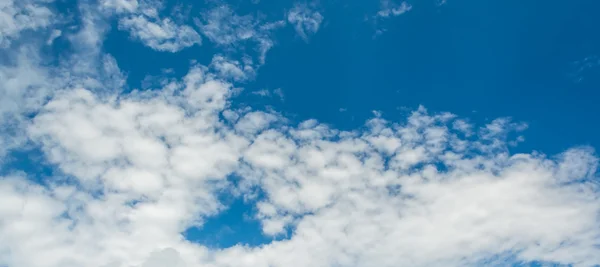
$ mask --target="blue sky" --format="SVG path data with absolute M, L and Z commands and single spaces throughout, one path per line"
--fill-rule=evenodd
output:
M 600 187 L 597 170 L 600 129 L 597 122 L 600 76 L 599 4 L 594 1 L 549 2 L 445 0 L 403 1 L 381 0 L 363 1 L 19 0 L 6 0 L 0 9 L 0 266 L 55 267 L 84 266 L 113 267 L 212 266 L 600 266 Z
M 598 79 L 597 56 L 600 40 L 595 33 L 597 21 L 594 11 L 598 5 L 592 1 L 580 1 L 569 3 L 523 3 L 519 1 L 490 2 L 464 1 L 441 5 L 432 0 L 410 3 L 415 8 L 401 16 L 383 20 L 367 19 L 369 10 L 376 12 L 380 4 L 351 1 L 345 3 L 320 3 L 320 10 L 326 18 L 316 34 L 305 43 L 290 26 L 277 32 L 274 37 L 278 43 L 269 52 L 269 60 L 260 68 L 260 75 L 245 85 L 250 90 L 281 88 L 289 97 L 282 103 L 275 101 L 266 104 L 276 106 L 281 112 L 288 112 L 301 119 L 315 118 L 340 127 L 357 127 L 370 117 L 372 110 L 380 110 L 393 119 L 403 118 L 398 108 L 414 109 L 422 104 L 431 110 L 452 112 L 479 122 L 506 116 L 531 124 L 527 142 L 522 145 L 526 151 L 536 149 L 556 153 L 575 145 L 598 146 L 599 129 L 589 123 L 600 112 L 595 104 Z M 126 32 L 114 30 L 109 33 L 105 41 L 106 50 L 117 59 L 122 70 L 128 74 L 128 86 L 138 88 L 146 75 L 157 75 L 165 68 L 173 68 L 181 74 L 186 72 L 191 59 L 207 64 L 219 49 L 206 42 L 174 54 L 157 52 L 131 40 Z M 264 1 L 254 4 L 239 2 L 230 4 L 242 14 L 264 13 L 266 18 L 281 19 L 282 13 L 291 3 Z M 191 13 L 209 5 L 178 1 L 175 5 L 192 5 Z M 241 102 L 252 104 L 254 99 L 242 98 Z M 266 105 L 264 101 L 256 101 L 257 108 Z M 309 108 L 304 104 L 309 101 L 315 104 Z M 377 30 L 387 31 L 378 35 Z M 339 113 L 340 107 L 347 112 Z

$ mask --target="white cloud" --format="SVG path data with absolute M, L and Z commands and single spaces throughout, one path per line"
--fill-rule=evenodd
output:
M 40 57 L 34 47 L 28 46 L 24 46 L 20 48 L 13 50 L 11 55 L 8 55 L 5 64 L 0 65 L 0 158 L 4 157 L 6 153 L 10 150 L 18 147 L 27 141 L 22 130 L 23 126 L 26 122 L 25 114 L 34 112 L 38 109 L 45 103 L 46 99 L 51 93 L 53 88 L 50 83 L 51 77 L 49 71 L 40 67 Z
M 166 266 L 181 267 L 185 266 L 180 257 L 178 252 L 171 248 L 168 248 L 161 251 L 153 253 L 150 257 L 141 267 L 162 267 Z
M 256 34 L 256 29 L 257 23 L 253 16 L 248 15 L 244 16 L 238 16 L 226 5 L 214 8 L 203 14 L 202 19 L 197 21 L 198 26 L 201 28 L 203 34 L 209 38 L 213 42 L 220 45 L 231 45 L 241 41 L 252 39 Z
M 453 128 L 454 129 L 463 133 L 467 136 L 473 135 L 472 134 L 472 128 L 473 126 L 466 121 L 465 120 L 457 119 L 459 120 L 455 120 L 452 126 Z
M 317 32 L 323 20 L 323 16 L 318 12 L 313 10 L 306 5 L 296 4 L 287 14 L 287 19 L 289 23 L 293 25 L 297 33 L 303 40 L 307 41 L 309 36 Z
M 9 46 L 11 41 L 19 37 L 22 31 L 31 30 L 36 30 L 45 28 L 52 24 L 55 16 L 48 7 L 48 3 L 52 2 L 52 0 L 4 0 L 0 2 L 0 48 L 5 48 Z
M 252 78 L 256 75 L 252 60 L 249 58 L 244 58 L 242 62 L 235 60 L 230 60 L 221 55 L 217 55 L 213 57 L 210 66 L 219 77 L 226 80 L 230 80 L 238 82 L 244 81 Z
M 282 89 L 280 88 L 278 88 L 273 90 L 263 89 L 256 91 L 252 92 L 252 94 L 257 95 L 263 97 L 272 97 L 273 95 L 277 97 L 282 101 L 285 100 L 285 96 Z
M 30 137 L 41 146 L 48 160 L 81 186 L 77 187 L 57 181 L 44 188 L 18 177 L 2 180 L 0 187 L 3 203 L 14 203 L 0 209 L 0 251 L 12 251 L 0 256 L 0 263 L 12 266 L 162 266 L 166 260 L 184 266 L 424 266 L 475 266 L 490 256 L 510 254 L 523 261 L 546 261 L 583 266 L 600 263 L 598 247 L 600 201 L 600 188 L 593 181 L 598 159 L 589 148 L 575 148 L 552 160 L 538 154 L 498 154 L 484 146 L 506 145 L 504 131 L 521 131 L 522 127 L 503 118 L 481 128 L 476 139 L 495 140 L 487 143 L 466 140 L 461 150 L 454 149 L 451 143 L 460 138 L 450 126 L 456 121 L 451 114 L 431 115 L 422 107 L 401 124 L 388 122 L 379 115 L 367 122 L 365 129 L 345 133 L 311 119 L 296 126 L 281 126 L 286 120 L 272 113 L 228 110 L 228 99 L 233 91 L 231 84 L 218 80 L 204 67 L 193 68 L 180 82 L 166 84 L 164 90 L 133 93 L 116 98 L 100 97 L 85 89 L 67 90 L 54 97 L 36 117 L 28 131 Z M 245 192 L 258 186 L 268 197 L 257 200 L 258 217 L 266 235 L 279 235 L 289 228 L 295 229 L 289 239 L 254 248 L 237 246 L 216 251 L 184 240 L 179 235 L 188 227 L 197 226 L 223 208 L 215 195 L 230 186 L 224 178 L 235 172 L 241 179 L 238 190 Z M 221 112 L 234 120 L 230 124 L 218 119 Z
M 46 42 L 47 45 L 51 45 L 54 41 L 54 40 L 58 38 L 62 35 L 62 31 L 60 30 L 54 29 L 50 34 Z
M 201 43 L 201 37 L 193 28 L 180 22 L 183 20 L 179 18 L 173 19 L 168 17 L 164 18 L 159 15 L 164 8 L 162 1 L 154 0 L 102 0 L 100 3 L 100 8 L 107 17 L 115 15 L 119 18 L 119 24 L 118 26 L 120 30 L 128 31 L 132 38 L 138 40 L 146 46 L 158 51 L 177 52 L 188 47 Z
M 168 18 L 151 21 L 148 17 L 141 15 L 124 18 L 119 21 L 119 27 L 120 29 L 129 31 L 132 37 L 138 39 L 147 46 L 155 50 L 171 52 L 177 52 L 185 48 L 201 43 L 200 35 L 193 29 L 189 26 L 185 25 L 178 25 Z
M 278 96 L 281 101 L 282 101 L 286 98 L 285 97 L 283 90 L 280 88 L 278 88 L 273 90 L 273 93 Z
M 214 8 L 202 14 L 201 19 L 196 19 L 196 24 L 201 30 L 202 34 L 206 36 L 210 41 L 220 46 L 232 49 L 240 49 L 243 51 L 243 43 L 250 41 L 254 43 L 259 54 L 259 63 L 264 64 L 267 51 L 274 45 L 271 35 L 272 31 L 283 26 L 285 22 L 280 21 L 269 23 L 263 23 L 258 19 L 251 15 L 237 15 L 228 5 L 223 5 Z
M 27 112 L 42 104 L 44 100 L 45 96 L 49 94 L 46 82 L 49 75 L 45 69 L 39 68 L 40 60 L 39 56 L 33 47 L 24 46 L 15 51 L 11 59 L 12 63 L 6 62 L 8 64 L 0 66 L 0 95 L 0 116 L 6 116 L 20 111 Z
M 98 3 L 100 3 L 101 8 L 115 11 L 118 13 L 128 13 L 135 12 L 139 5 L 138 1 L 136 0 L 102 0 Z
M 103 53 L 101 47 L 107 24 L 93 9 L 82 8 L 83 24 L 75 33 L 64 33 L 76 52 L 58 66 L 44 67 L 38 59 L 39 53 L 34 46 L 23 46 L 0 66 L 0 81 L 4 103 L 0 108 L 3 119 L 3 128 L 18 120 L 17 135 L 39 146 L 47 162 L 57 169 L 53 177 L 43 185 L 35 183 L 35 173 L 13 174 L 0 178 L 0 266 L 18 267 L 137 267 L 172 266 L 251 267 L 272 266 L 479 266 L 488 258 L 505 255 L 515 261 L 541 261 L 582 266 L 600 265 L 600 188 L 597 175 L 598 159 L 591 148 L 577 146 L 551 158 L 538 153 L 509 155 L 510 133 L 523 131 L 528 125 L 501 118 L 479 128 L 449 113 L 431 114 L 421 106 L 402 122 L 389 122 L 379 112 L 361 128 L 345 132 L 311 119 L 292 126 L 278 113 L 231 109 L 230 101 L 236 90 L 231 82 L 246 80 L 255 70 L 250 61 L 216 56 L 209 66 L 195 66 L 180 80 L 164 79 L 159 90 L 135 91 L 123 95 L 124 78 L 114 58 Z M 277 236 L 293 229 L 287 239 L 257 247 L 239 246 L 214 250 L 186 240 L 181 234 L 189 227 L 202 227 L 202 223 L 225 208 L 216 194 L 231 192 L 253 198 L 264 235 Z M 239 42 L 239 17 L 229 14 L 234 22 L 213 36 L 229 46 Z M 133 1 L 103 1 L 124 14 L 133 10 Z M 232 174 L 242 179 L 234 186 L 226 179 Z M 261 199 L 254 195 L 256 188 L 265 194 Z M 23 113 L 34 117 L 30 122 Z
M 252 94 L 258 95 L 264 97 L 270 96 L 271 94 L 272 93 L 268 90 L 266 89 L 262 89 L 257 91 L 252 92 Z
M 377 14 L 378 17 L 385 18 L 392 16 L 398 16 L 403 14 L 411 10 L 412 6 L 406 2 L 402 2 L 398 4 L 390 0 L 382 0 L 380 3 L 381 7 Z
M 84 86 L 91 90 L 122 90 L 124 79 L 113 57 L 102 54 L 99 48 L 107 25 L 101 21 L 94 8 L 84 5 L 78 6 L 82 15 L 78 19 L 82 24 L 64 31 L 47 27 L 46 31 L 34 36 L 27 36 L 21 39 L 19 35 L 14 35 L 12 41 L 18 41 L 22 45 L 7 47 L 1 51 L 4 60 L 0 65 L 0 140 L 0 157 L 13 149 L 17 149 L 27 141 L 24 129 L 29 122 L 29 116 L 36 113 L 55 93 L 71 87 Z M 47 45 L 60 35 L 64 35 L 66 41 L 70 42 L 73 53 L 59 57 L 54 54 L 46 54 L 41 45 Z M 1 3 L 7 7 L 15 6 L 25 8 L 36 8 L 40 5 L 49 3 L 52 1 L 38 1 L 8 2 Z M 26 20 L 33 21 L 46 18 L 46 12 L 31 14 L 37 16 Z M 58 64 L 48 63 L 57 58 Z M 26 16 L 21 14 L 16 17 Z

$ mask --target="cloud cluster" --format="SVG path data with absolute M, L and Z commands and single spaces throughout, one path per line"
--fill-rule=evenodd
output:
M 14 20 L 23 20 L 20 26 L 33 25 L 28 22 L 46 26 L 39 28 L 29 27 L 22 30 L 38 30 L 37 34 L 20 37 L 19 33 L 3 35 L 10 41 L 16 41 L 19 45 L 0 47 L 0 56 L 3 60 L 0 69 L 0 156 L 2 157 L 10 150 L 26 143 L 27 139 L 24 130 L 31 115 L 36 113 L 56 92 L 73 87 L 82 86 L 92 90 L 108 91 L 121 90 L 124 84 L 124 79 L 113 57 L 102 52 L 101 47 L 107 27 L 106 23 L 98 13 L 97 8 L 84 4 L 77 6 L 80 15 L 69 20 L 78 21 L 78 25 L 62 30 L 54 28 L 66 23 L 66 19 L 58 23 L 56 18 L 68 16 L 64 14 L 58 15 L 51 13 L 50 1 L 3 1 L 3 12 L 13 12 L 19 9 L 18 13 L 12 14 Z M 64 54 L 48 53 L 48 47 L 59 36 L 69 44 L 70 53 Z M 8 31 L 16 21 L 10 22 L 10 18 L 4 18 L 0 21 L 12 23 L 8 25 L 0 25 L 0 31 Z M 23 9 L 40 11 L 28 13 Z
M 234 87 L 202 66 L 196 66 L 181 80 L 168 83 L 162 90 L 135 92 L 125 95 L 101 96 L 83 88 L 64 91 L 53 98 L 34 119 L 27 131 L 29 137 L 41 147 L 48 161 L 60 169 L 60 175 L 40 186 L 18 175 L 4 178 L 0 184 L 4 204 L 0 212 L 0 263 L 10 266 L 160 266 L 166 262 L 178 262 L 179 266 L 454 266 L 476 265 L 490 257 L 507 254 L 521 261 L 543 261 L 586 266 L 600 262 L 598 247 L 600 201 L 598 184 L 593 180 L 598 162 L 590 148 L 574 148 L 552 159 L 540 154 L 509 154 L 506 149 L 508 131 L 520 131 L 524 126 L 501 118 L 477 130 L 448 113 L 430 114 L 423 108 L 414 111 L 403 124 L 386 121 L 378 114 L 361 128 L 351 132 L 337 130 L 313 120 L 290 126 L 279 114 L 228 108 Z M 190 227 L 201 227 L 203 222 L 224 208 L 216 196 L 224 190 L 244 195 L 255 204 L 265 235 L 279 235 L 292 228 L 290 239 L 273 242 L 261 247 L 237 246 L 216 250 L 189 242 L 180 234 Z M 235 185 L 227 178 L 233 175 L 243 178 Z M 469 138 L 463 129 L 474 129 Z M 259 189 L 265 197 L 256 198 Z
M 49 178 L 30 172 L 8 172 L 0 181 L 0 266 L 21 267 L 154 267 L 163 266 L 258 267 L 265 266 L 480 266 L 494 260 L 500 265 L 532 261 L 585 266 L 600 264 L 600 187 L 597 176 L 598 158 L 590 147 L 575 147 L 553 157 L 537 153 L 511 154 L 508 147 L 522 138 L 510 139 L 528 126 L 502 117 L 479 127 L 449 113 L 430 113 L 423 106 L 408 114 L 405 121 L 392 122 L 377 113 L 361 127 L 346 132 L 312 119 L 294 125 L 279 113 L 233 108 L 238 84 L 257 75 L 250 58 L 233 59 L 217 54 L 209 65 L 193 65 L 183 78 L 160 80 L 160 88 L 123 93 L 124 78 L 114 58 L 102 52 L 101 46 L 107 27 L 102 8 L 119 15 L 123 24 L 144 14 L 142 0 L 103 0 L 99 8 L 81 5 L 81 25 L 73 32 L 64 33 L 74 50 L 60 65 L 46 66 L 40 59 L 39 47 L 29 46 L 12 53 L 11 62 L 0 65 L 0 87 L 4 104 L 1 110 L 3 129 L 17 129 L 18 134 L 2 132 L 4 141 L 20 135 L 12 150 L 25 143 L 40 149 L 44 159 L 30 164 L 50 165 L 54 170 Z M 190 227 L 199 227 L 227 208 L 218 198 L 224 193 L 245 199 L 254 208 L 264 236 L 279 237 L 276 241 L 255 247 L 241 245 L 216 249 L 187 240 L 184 234 Z M 240 45 L 247 40 L 258 44 L 263 56 L 270 41 L 269 32 L 280 24 L 262 24 L 252 17 L 238 16 L 225 6 L 210 11 L 198 23 L 202 33 L 211 41 L 226 47 Z M 158 29 L 169 28 L 171 20 L 162 19 L 142 37 L 135 21 L 129 29 L 148 45 L 175 51 L 177 47 L 164 40 L 183 40 L 182 36 L 155 40 Z M 310 32 L 304 21 L 296 20 L 304 33 Z M 299 11 L 295 18 L 314 18 Z
M 42 29 L 52 24 L 55 17 L 53 13 L 47 5 L 54 0 L 4 0 L 0 2 L 0 48 L 5 48 L 10 45 L 11 41 L 19 37 L 22 31 Z

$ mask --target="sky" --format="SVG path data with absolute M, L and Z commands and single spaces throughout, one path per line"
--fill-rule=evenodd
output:
M 279 0 L 0 0 L 0 267 L 216 267 L 577 266 L 600 266 L 600 175 L 598 168 L 600 97 L 600 36 L 598 32 L 600 2 L 589 0 L 574 1 L 376 0 Z

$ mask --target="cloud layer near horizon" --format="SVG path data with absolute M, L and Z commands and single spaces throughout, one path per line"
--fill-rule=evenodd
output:
M 32 164 L 49 164 L 55 171 L 40 183 L 39 174 L 7 171 L 0 184 L 0 265 L 14 267 L 68 267 L 82 266 L 115 267 L 204 266 L 224 267 L 263 266 L 448 266 L 507 265 L 517 262 L 542 262 L 588 266 L 600 264 L 600 190 L 597 180 L 598 158 L 591 147 L 575 147 L 551 157 L 540 153 L 510 154 L 507 147 L 521 139 L 510 138 L 527 126 L 502 117 L 480 127 L 450 113 L 429 113 L 423 106 L 407 115 L 406 121 L 392 122 L 377 113 L 361 128 L 345 132 L 311 119 L 294 125 L 278 112 L 235 108 L 237 84 L 258 74 L 249 59 L 232 60 L 217 54 L 209 66 L 193 65 L 183 78 L 164 78 L 153 90 L 124 92 L 124 78 L 114 58 L 102 52 L 101 41 L 106 32 L 107 16 L 119 18 L 119 27 L 154 50 L 175 52 L 200 42 L 200 33 L 228 51 L 246 39 L 258 44 L 256 61 L 264 63 L 267 46 L 274 45 L 268 33 L 286 22 L 258 23 L 253 16 L 237 16 L 227 6 L 217 7 L 196 21 L 198 31 L 141 10 L 144 3 L 133 0 L 102 1 L 97 7 L 81 5 L 82 27 L 62 35 L 75 46 L 72 54 L 56 67 L 42 64 L 39 46 L 22 46 L 0 70 L 2 94 L 18 105 L 2 107 L 2 125 L 14 130 L 3 132 L 4 154 L 21 149 L 40 148 L 44 160 Z M 281 237 L 276 241 L 257 247 L 243 246 L 215 249 L 187 240 L 183 233 L 190 227 L 202 227 L 203 223 L 228 208 L 217 197 L 225 192 L 253 204 L 264 236 Z M 297 5 L 284 16 L 304 40 L 317 31 L 323 15 Z M 5 43 L 18 41 L 19 32 L 44 27 L 52 33 L 50 16 L 43 17 L 49 22 L 18 28 L 8 28 Z M 14 0 L 1 10 L 10 13 L 20 6 Z M 31 1 L 31 7 L 42 8 L 51 1 Z M 138 18 L 156 19 L 157 24 L 135 23 Z M 180 32 L 171 36 L 158 28 Z M 38 19 L 32 12 L 18 11 Z

